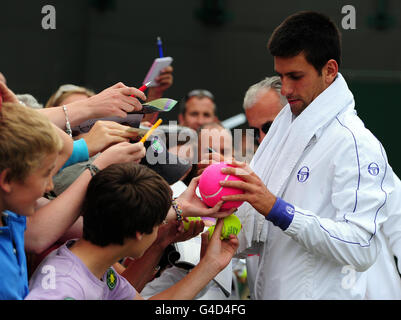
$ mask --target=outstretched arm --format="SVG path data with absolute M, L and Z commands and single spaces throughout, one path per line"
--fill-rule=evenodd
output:
M 137 97 L 143 100 L 147 100 L 145 94 L 137 88 L 129 87 L 120 82 L 87 99 L 77 101 L 66 105 L 68 118 L 72 128 L 89 119 L 101 118 L 113 116 L 126 117 L 128 112 L 136 110 L 141 110 L 142 106 Z M 58 107 L 39 109 L 39 111 L 47 115 L 51 120 L 55 124 L 61 129 L 65 129 L 66 119 L 62 106 Z M 131 97 L 132 94 L 136 97 Z
M 232 214 L 236 210 L 235 208 L 225 211 L 219 211 L 224 201 L 219 201 L 214 207 L 210 208 L 202 202 L 199 198 L 196 193 L 196 189 L 198 185 L 200 177 L 195 177 L 197 178 L 193 178 L 187 189 L 176 199 L 176 201 L 182 210 L 183 217 L 200 217 L 205 216 L 217 218 L 223 218 Z M 168 221 L 176 219 L 176 213 L 175 208 L 171 207 L 168 213 L 167 218 Z
M 27 218 L 27 225 L 25 233 L 25 247 L 27 251 L 39 253 L 46 249 L 62 236 L 73 224 L 80 215 L 80 210 L 91 176 L 89 170 L 85 170 L 66 190 L 55 199 L 38 209 L 35 214 Z M 101 170 L 114 163 L 120 163 L 134 161 L 139 161 L 144 156 L 146 151 L 141 142 L 134 144 L 126 142 L 122 142 L 111 147 L 106 150 L 92 162 Z
M 190 273 L 177 283 L 171 287 L 152 297 L 149 299 L 174 300 L 189 300 L 194 298 L 215 276 L 229 264 L 238 246 L 238 239 L 232 234 L 228 240 L 220 240 L 220 236 L 223 225 L 223 220 L 219 219 L 212 237 L 205 254 L 198 264 L 192 269 Z M 205 232 L 202 236 L 202 241 L 207 241 L 208 236 L 208 232 Z M 142 298 L 138 295 L 137 300 Z
M 375 234 L 385 218 L 387 194 L 393 190 L 393 174 L 387 174 L 386 170 L 381 170 L 377 177 L 365 172 L 337 166 L 337 171 L 332 181 L 332 195 L 331 202 L 336 211 L 336 218 L 322 217 L 315 212 L 299 207 L 273 195 L 246 163 L 234 163 L 234 167 L 222 169 L 222 173 L 236 175 L 244 181 L 221 181 L 221 186 L 237 188 L 244 190 L 244 194 L 225 196 L 221 199 L 228 201 L 247 201 L 258 212 L 311 253 L 323 256 L 343 265 L 352 265 L 356 271 L 361 272 L 369 268 L 375 261 L 380 248 L 380 240 Z M 350 157 L 354 154 L 341 152 L 342 163 L 353 163 L 345 157 Z M 357 197 L 355 197 L 355 189 L 356 183 L 349 183 L 359 180 Z M 353 206 L 355 211 L 350 215 Z M 354 176 L 349 172 L 355 172 Z M 343 170 L 347 170 L 346 175 Z
M 154 276 L 157 271 L 155 268 L 158 264 L 165 250 L 170 243 L 185 241 L 198 235 L 204 228 L 204 224 L 202 221 L 194 223 L 192 221 L 187 231 L 184 230 L 182 222 L 172 221 L 167 224 L 161 225 L 158 230 L 158 236 L 156 240 L 143 255 L 143 256 L 130 262 L 127 268 L 121 273 L 135 288 L 140 293 L 144 287 Z

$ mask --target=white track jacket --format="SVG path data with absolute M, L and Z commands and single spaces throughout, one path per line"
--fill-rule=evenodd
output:
M 280 112 L 256 153 L 250 166 L 273 194 L 280 198 L 280 206 L 269 214 L 267 220 L 247 203 L 243 204 L 237 213 L 243 224 L 243 228 L 239 235 L 240 244 L 238 257 L 244 257 L 251 252 L 260 254 L 258 270 L 255 276 L 254 298 L 259 299 L 363 299 L 366 293 L 367 275 L 365 271 L 374 263 L 381 247 L 380 241 L 376 235 L 379 227 L 387 219 L 386 202 L 388 195 L 394 188 L 393 173 L 381 144 L 365 126 L 354 110 L 354 99 L 342 75 L 338 74 L 336 80 L 309 105 L 298 117 L 294 118 L 288 105 Z
M 366 295 L 366 299 L 383 300 L 401 300 L 401 279 L 399 274 L 401 258 L 401 180 L 394 174 L 395 188 L 388 198 L 387 202 L 388 214 L 388 218 L 383 224 L 378 234 L 382 244 L 381 251 L 374 265 L 367 270 L 368 276 L 368 283 Z M 398 267 L 395 263 L 394 255 L 398 261 Z

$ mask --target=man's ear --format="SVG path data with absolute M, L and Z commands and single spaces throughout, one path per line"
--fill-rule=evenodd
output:
M 338 73 L 338 64 L 334 59 L 330 59 L 326 64 L 323 69 L 323 72 L 325 77 L 325 81 L 327 85 L 331 85 L 331 84 L 335 79 Z
M 0 172 L 0 190 L 1 190 L 7 193 L 10 193 L 12 189 L 11 182 L 9 175 L 10 169 L 8 168 Z
M 137 231 L 136 234 L 136 239 L 140 241 L 141 239 L 142 241 L 143 235 L 141 232 Z

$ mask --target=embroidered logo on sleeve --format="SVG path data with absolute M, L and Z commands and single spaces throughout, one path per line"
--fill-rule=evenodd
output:
M 109 268 L 107 272 L 107 285 L 110 290 L 113 290 L 115 288 L 116 284 L 116 279 L 117 281 L 116 275 L 113 269 Z
M 289 205 L 287 205 L 285 209 L 288 214 L 293 215 L 294 215 L 295 209 L 295 208 Z
M 369 174 L 371 174 L 373 176 L 377 176 L 379 174 L 380 170 L 378 164 L 377 164 L 374 162 L 373 162 L 369 164 L 368 169 Z
M 309 168 L 305 166 L 301 168 L 298 172 L 297 177 L 298 181 L 302 183 L 306 181 L 309 177 Z

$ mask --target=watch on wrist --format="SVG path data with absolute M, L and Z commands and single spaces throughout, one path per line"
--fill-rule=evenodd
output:
M 92 177 L 97 174 L 100 170 L 98 167 L 92 164 L 88 164 L 85 166 L 87 170 L 88 168 L 90 172 Z

